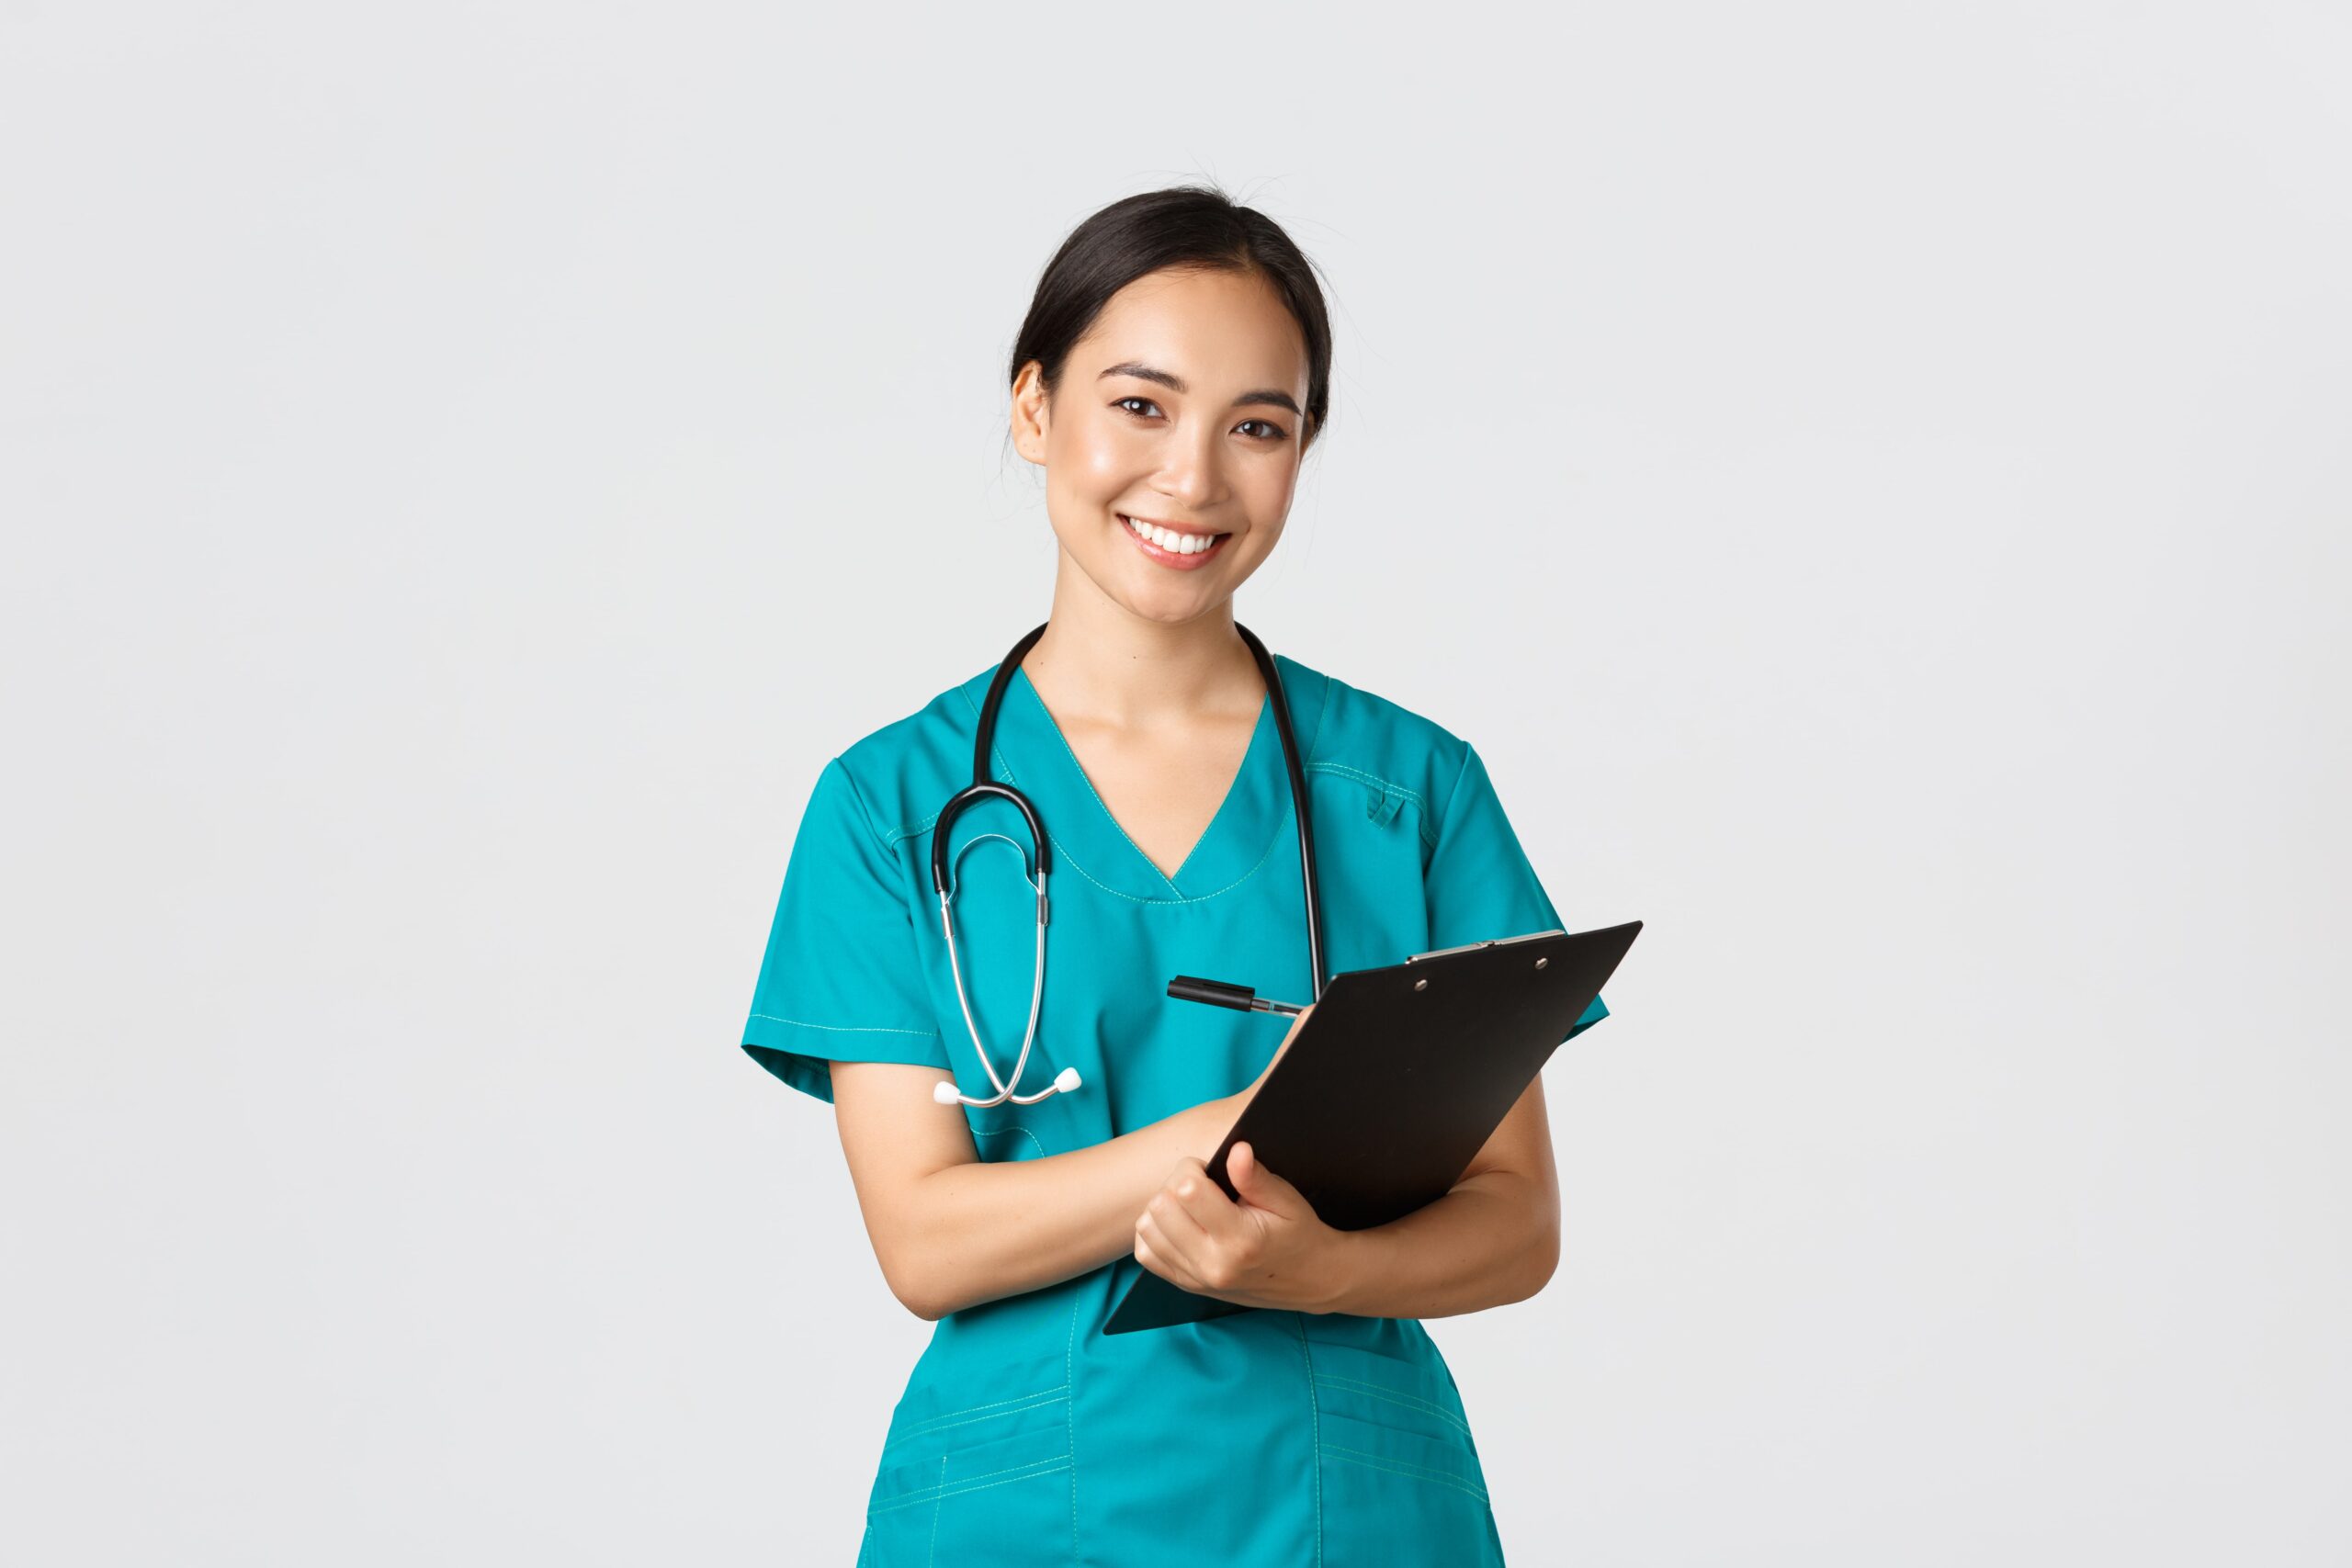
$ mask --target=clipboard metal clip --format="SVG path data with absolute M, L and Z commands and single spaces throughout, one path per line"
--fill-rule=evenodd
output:
M 1408 955 L 1404 961 L 1408 964 L 1418 961 L 1500 945 L 1505 945 L 1564 934 L 1564 927 L 1509 938 L 1490 939 L 1430 952 Z

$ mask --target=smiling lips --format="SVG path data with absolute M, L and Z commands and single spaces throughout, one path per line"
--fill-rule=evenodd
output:
M 1174 570 L 1195 570 L 1216 556 L 1230 535 L 1184 531 L 1137 520 L 1122 513 L 1118 514 L 1125 533 L 1148 558 Z

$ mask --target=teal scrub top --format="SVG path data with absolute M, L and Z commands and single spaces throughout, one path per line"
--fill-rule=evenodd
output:
M 939 1319 L 888 1422 L 868 1499 L 860 1565 L 1216 1562 L 1231 1566 L 1501 1562 L 1502 1553 L 1467 1410 L 1445 1361 L 1419 1320 L 1257 1310 L 1191 1325 L 1105 1337 L 1101 1325 L 1140 1267 L 1131 1256 L 1053 1286 L 978 1304 Z M 991 768 L 1031 797 L 1052 840 L 1044 999 L 1022 1094 L 1075 1066 L 1084 1087 L 1028 1106 L 964 1107 L 981 1160 L 1036 1159 L 1103 1141 L 1251 1083 L 1287 1032 L 1287 1019 L 1170 1000 L 1170 976 L 1202 975 L 1301 1003 L 1312 996 L 1300 870 L 1286 768 L 1269 698 L 1227 797 L 1175 874 L 1162 874 L 1108 813 L 1026 675 L 1017 669 L 1002 698 Z M 830 1102 L 831 1059 L 920 1064 L 954 1073 L 965 1095 L 991 1095 L 957 1003 L 929 871 L 932 825 L 948 796 L 966 785 L 992 665 L 832 758 L 820 773 L 794 843 L 741 1043 L 783 1082 Z M 1562 926 L 1474 748 L 1429 719 L 1277 655 L 1308 787 L 1330 973 L 1394 964 L 1408 954 Z M 1035 927 L 1019 810 L 999 797 L 967 807 L 951 826 L 957 942 L 973 1013 L 1000 1075 L 1010 1073 L 1028 1021 Z M 1597 998 L 1569 1037 L 1607 1015 Z

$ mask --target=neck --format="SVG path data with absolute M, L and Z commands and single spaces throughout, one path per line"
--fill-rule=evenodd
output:
M 1254 657 L 1236 629 L 1229 598 L 1188 621 L 1169 624 L 1138 616 L 1105 594 L 1062 550 L 1047 628 L 1023 659 L 1023 666 L 1041 693 L 1051 693 L 1056 715 L 1123 728 L 1145 728 L 1197 717 L 1206 709 L 1258 708 L 1266 688 Z

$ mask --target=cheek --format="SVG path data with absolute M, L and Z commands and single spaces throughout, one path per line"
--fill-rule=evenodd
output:
M 1273 547 L 1284 531 L 1296 483 L 1295 468 L 1278 469 L 1270 464 L 1237 473 L 1235 480 L 1236 499 L 1250 522 L 1250 531 L 1240 542 L 1248 547 L 1240 555 L 1248 560 L 1262 559 Z
M 1048 461 L 1074 498 L 1111 500 L 1131 489 L 1140 474 L 1148 473 L 1148 451 L 1133 434 L 1093 422 L 1056 427 Z
M 1296 486 L 1297 468 L 1295 462 L 1284 464 L 1269 463 L 1253 468 L 1242 479 L 1250 517 L 1272 522 L 1286 517 Z

